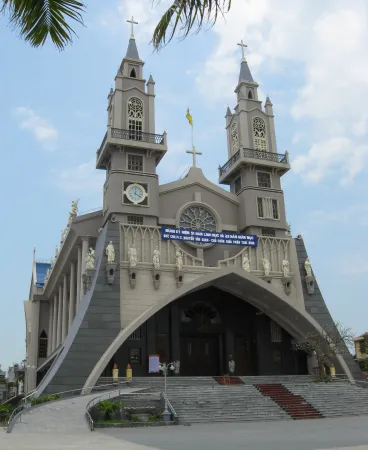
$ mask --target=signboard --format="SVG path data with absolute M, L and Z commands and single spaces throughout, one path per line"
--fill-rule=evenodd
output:
M 149 360 L 149 373 L 159 373 L 160 356 L 156 354 L 152 355 L 150 355 L 148 356 Z
M 162 226 L 161 231 L 161 236 L 163 240 L 179 240 L 191 242 L 197 244 L 217 244 L 234 245 L 256 247 L 258 246 L 258 239 L 257 235 L 241 234 L 229 232 L 214 232 L 170 227 L 169 227 Z

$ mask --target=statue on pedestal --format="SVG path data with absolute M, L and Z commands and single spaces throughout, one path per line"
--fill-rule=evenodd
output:
M 79 199 L 77 200 L 72 202 L 71 210 L 69 214 L 68 224 L 70 227 L 73 218 L 77 216 L 79 211 L 78 209 L 78 205 Z
M 312 275 L 311 262 L 310 264 L 309 257 L 307 257 L 305 261 L 304 265 L 306 272 L 307 276 L 311 277 Z
M 285 258 L 282 262 L 283 276 L 285 277 L 289 277 L 290 273 L 290 265 L 288 260 L 286 259 Z
M 155 250 L 153 252 L 153 264 L 155 269 L 159 269 L 160 267 L 160 252 L 158 246 L 156 246 Z
M 229 357 L 228 367 L 229 365 L 229 375 L 232 376 L 235 374 L 235 360 L 234 362 L 233 357 L 231 354 Z
M 265 276 L 269 276 L 271 271 L 271 265 L 268 259 L 264 257 L 262 260 L 263 264 L 263 265 Z
M 23 394 L 23 382 L 21 379 L 18 383 L 18 395 Z
M 181 250 L 178 248 L 176 251 L 176 267 L 178 271 L 182 270 L 183 266 L 183 258 Z
M 137 266 L 137 249 L 133 246 L 135 245 L 130 245 L 128 251 L 129 267 L 132 268 Z
M 180 374 L 180 361 L 178 360 L 174 362 L 174 372 L 175 376 L 179 376 Z
M 249 272 L 251 271 L 250 264 L 250 262 L 247 254 L 244 253 L 242 259 L 242 267 L 244 271 Z
M 86 269 L 91 270 L 93 270 L 95 267 L 95 252 L 91 246 L 89 249 L 89 252 L 86 257 Z
M 55 251 L 55 263 L 59 255 L 59 251 L 58 246 L 56 246 Z
M 44 279 L 44 285 L 46 285 L 49 279 L 50 275 L 50 268 L 49 268 L 46 273 L 46 275 Z
M 114 247 L 112 243 L 112 241 L 110 241 L 106 248 L 107 263 L 114 263 L 115 261 L 115 251 Z

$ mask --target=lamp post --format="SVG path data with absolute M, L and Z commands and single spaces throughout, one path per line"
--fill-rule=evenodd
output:
M 164 377 L 164 381 L 165 401 L 165 409 L 163 413 L 163 417 L 165 422 L 169 422 L 171 417 L 171 415 L 169 411 L 168 412 L 167 395 L 167 376 L 168 370 L 172 370 L 172 372 L 175 368 L 173 363 L 165 364 L 167 363 L 160 363 L 159 366 L 159 370 L 163 373 Z

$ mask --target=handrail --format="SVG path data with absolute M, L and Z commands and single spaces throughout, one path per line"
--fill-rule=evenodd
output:
M 160 394 L 162 399 L 163 399 L 167 406 L 170 412 L 173 417 L 174 424 L 177 425 L 179 420 L 178 414 L 176 412 L 166 394 L 165 394 L 162 390 Z

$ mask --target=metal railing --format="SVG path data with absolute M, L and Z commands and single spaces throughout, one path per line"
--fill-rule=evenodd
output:
M 103 139 L 100 147 L 97 152 L 98 157 L 99 156 L 106 142 L 108 137 L 119 139 L 123 139 L 136 141 L 140 141 L 150 143 L 164 145 L 164 135 L 148 133 L 146 132 L 135 130 L 128 130 L 115 128 L 111 128 L 110 137 L 107 131 Z
M 91 431 L 94 431 L 94 422 L 90 413 L 90 410 L 97 404 L 103 401 L 111 398 L 119 397 L 121 396 L 121 389 L 118 389 L 120 390 L 110 392 L 107 394 L 101 395 L 92 399 L 86 406 L 85 415 L 87 423 Z M 113 397 L 112 396 L 114 393 Z
M 289 163 L 288 158 L 288 153 L 280 154 L 272 152 L 268 152 L 251 149 L 245 148 L 247 149 L 240 149 L 228 160 L 226 164 L 219 168 L 220 176 L 226 173 L 235 163 L 238 160 L 242 157 L 245 158 L 249 158 L 269 161 L 278 163 L 287 164 Z
M 96 385 L 84 388 L 85 387 L 72 390 L 64 391 L 50 394 L 50 396 L 58 396 L 58 398 L 46 403 L 50 403 L 54 401 L 58 401 L 76 396 L 80 396 L 87 395 L 94 391 L 105 390 L 113 388 L 117 388 L 118 386 L 125 385 L 125 380 L 123 383 L 122 381 L 117 383 L 101 385 Z M 18 415 L 21 421 L 21 414 L 23 410 L 28 409 L 32 406 L 32 402 L 33 398 L 37 393 L 37 388 L 29 393 L 22 400 L 22 404 L 15 409 L 13 411 L 8 421 L 7 428 L 7 433 L 10 433 L 15 423 L 16 417 L 17 419 Z
M 168 398 L 164 392 L 161 392 L 160 395 L 162 402 L 167 405 L 169 411 L 171 415 L 172 420 L 176 426 L 178 424 L 179 418 L 176 412 Z

